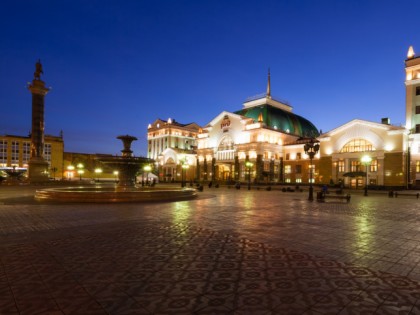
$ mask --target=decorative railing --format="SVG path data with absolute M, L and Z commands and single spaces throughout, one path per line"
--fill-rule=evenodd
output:
M 268 95 L 265 93 L 261 93 L 256 95 L 248 97 L 245 101 L 245 102 L 249 102 L 263 98 L 264 98 Z M 290 103 L 286 101 L 276 97 L 271 96 L 271 100 L 272 99 L 283 104 L 290 106 Z

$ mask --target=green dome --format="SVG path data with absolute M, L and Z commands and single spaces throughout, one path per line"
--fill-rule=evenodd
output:
M 320 135 L 316 127 L 308 120 L 300 116 L 288 111 L 269 105 L 260 105 L 262 106 L 248 107 L 234 113 L 236 114 L 248 117 L 258 121 L 258 117 L 262 112 L 263 122 L 267 127 L 286 133 L 294 135 L 301 137 L 316 137 Z

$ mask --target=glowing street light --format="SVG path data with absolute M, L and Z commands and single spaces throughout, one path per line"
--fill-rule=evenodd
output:
M 69 165 L 68 167 L 67 165 L 67 176 L 69 180 L 73 177 L 75 167 L 73 165 Z
M 304 144 L 304 152 L 309 156 L 310 160 L 310 170 L 309 168 L 310 173 L 309 174 L 310 176 L 309 183 L 310 181 L 308 201 L 313 201 L 313 184 L 312 186 L 313 178 L 313 168 L 312 163 L 313 159 L 319 150 L 320 146 L 319 142 L 312 138 L 311 137 L 310 142 Z
M 94 172 L 95 172 L 97 179 L 97 181 L 99 181 L 99 177 L 102 172 L 102 169 L 100 168 L 96 168 Z
M 181 187 L 185 187 L 187 185 L 185 184 L 186 178 L 186 171 L 189 167 L 188 163 L 183 163 L 182 166 L 182 180 Z
M 146 174 L 146 183 L 148 183 L 148 174 L 151 170 L 153 168 L 149 165 L 145 165 L 143 168 L 143 170 Z
M 79 179 L 81 182 L 82 178 L 83 173 L 84 175 L 84 170 L 82 169 L 78 169 L 77 172 L 79 175 Z
M 368 155 L 366 155 L 361 158 L 361 162 L 365 165 L 366 171 L 365 181 L 364 196 L 368 196 L 368 168 L 370 165 L 372 161 L 372 158 Z
M 84 165 L 82 163 L 78 163 L 77 166 L 77 173 L 79 174 L 79 178 L 80 182 L 82 180 L 82 176 L 84 173 Z

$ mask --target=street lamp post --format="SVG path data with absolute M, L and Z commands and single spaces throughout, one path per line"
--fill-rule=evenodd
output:
M 253 163 L 249 161 L 247 161 L 246 164 L 245 164 L 248 170 L 248 190 L 251 190 L 251 168 L 253 167 Z
M 102 169 L 100 168 L 96 168 L 95 171 L 96 177 L 96 179 L 99 183 L 99 177 L 102 172 Z
M 79 179 L 81 182 L 82 178 L 83 173 L 84 175 L 84 170 L 83 169 L 79 169 L 77 172 L 79 175 Z
M 365 165 L 365 168 L 366 172 L 365 179 L 364 196 L 368 196 L 368 168 L 370 165 L 372 161 L 372 158 L 368 155 L 366 155 L 361 158 L 361 162 Z
M 148 182 L 148 174 L 151 170 L 152 169 L 150 165 L 147 165 L 143 167 L 144 172 L 146 172 L 146 185 Z
M 77 172 L 79 175 L 79 179 L 81 182 L 82 178 L 82 174 L 84 174 L 84 165 L 82 163 L 78 163 L 77 166 Z
M 67 165 L 67 176 L 70 181 L 73 177 L 74 171 L 74 167 L 73 165 L 69 165 L 68 167 Z
M 319 150 L 320 148 L 319 142 L 312 138 L 311 137 L 310 142 L 309 142 L 304 145 L 304 152 L 309 156 L 310 160 L 310 168 L 309 173 L 310 177 L 309 182 L 310 186 L 309 187 L 309 195 L 308 199 L 309 201 L 313 201 L 313 184 L 312 186 L 313 178 L 313 170 L 312 163 L 313 159 Z

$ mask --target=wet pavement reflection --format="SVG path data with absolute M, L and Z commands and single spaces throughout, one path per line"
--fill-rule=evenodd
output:
M 284 193 L 280 191 L 222 189 L 207 189 L 195 200 L 175 202 L 138 204 L 42 204 L 30 201 L 31 187 L 0 187 L 0 314 L 284 314 L 420 314 L 420 224 L 417 198 L 389 198 L 384 194 L 353 194 L 350 203 L 334 202 L 320 203 L 307 201 L 306 193 Z

